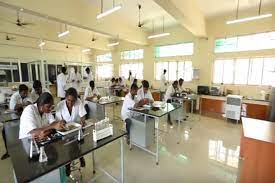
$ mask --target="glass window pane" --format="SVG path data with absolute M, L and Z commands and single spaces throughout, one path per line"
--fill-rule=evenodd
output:
M 12 65 L 16 66 L 17 69 L 16 70 L 12 70 L 13 76 L 14 83 L 15 82 L 20 82 L 20 78 L 19 74 L 18 63 L 12 63 Z
M 21 63 L 21 68 L 22 82 L 28 82 L 29 81 L 28 64 L 26 63 Z
M 247 84 L 248 77 L 249 63 L 249 59 L 237 59 L 235 63 L 235 69 L 234 84 Z
M 249 71 L 248 84 L 253 85 L 260 85 L 262 80 L 263 61 L 263 58 L 255 58 L 250 60 L 250 67 Z
M 185 70 L 184 81 L 192 81 L 193 75 L 193 71 L 192 62 L 190 61 L 185 61 Z
M 48 72 L 49 80 L 51 83 L 55 83 L 53 82 L 56 81 L 56 65 L 50 64 L 48 64 Z
M 214 63 L 214 70 L 213 83 L 219 84 L 217 83 L 223 83 L 223 60 L 216 60 Z
M 97 65 L 97 69 L 96 73 L 98 80 L 102 80 L 109 79 L 112 77 L 113 77 L 113 64 L 99 64 L 101 65 Z
M 159 62 L 154 66 L 156 66 L 155 71 L 156 77 L 155 75 L 156 79 L 156 80 L 160 80 L 162 73 L 163 75 L 163 71 L 165 68 L 168 72 L 168 62 Z
M 169 63 L 168 72 L 168 79 L 169 81 L 173 81 L 177 80 L 177 62 L 167 62 Z
M 226 84 L 231 84 L 233 83 L 234 73 L 234 61 L 232 60 L 224 60 L 223 76 L 223 83 Z
M 171 45 L 159 46 L 155 47 L 155 57 L 165 57 L 178 56 L 189 55 L 193 55 L 193 53 L 194 43 L 182 43 L 180 44 Z
M 264 64 L 263 73 L 262 84 L 265 85 L 269 85 L 274 86 L 275 84 L 275 58 L 264 58 Z

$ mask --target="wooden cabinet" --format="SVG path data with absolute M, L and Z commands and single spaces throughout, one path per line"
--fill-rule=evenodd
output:
M 211 114 L 215 115 L 220 116 L 223 114 L 224 114 L 225 106 L 225 101 L 221 100 L 217 100 L 204 98 L 201 98 L 201 106 L 200 104 L 201 109 L 201 113 L 207 115 L 207 114 Z
M 265 142 L 253 139 L 242 136 L 241 141 L 241 149 L 240 156 L 243 159 L 241 169 L 240 183 L 274 183 L 275 181 L 275 160 L 274 156 L 275 152 L 275 144 L 267 142 Z
M 244 104 L 245 107 L 243 108 L 246 108 L 246 116 L 250 118 L 265 120 L 267 120 L 268 119 L 269 107 L 268 105 L 252 104 Z

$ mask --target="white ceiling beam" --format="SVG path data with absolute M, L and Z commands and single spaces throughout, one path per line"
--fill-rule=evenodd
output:
M 196 1 L 194 0 L 153 0 L 168 13 L 178 21 L 178 22 L 195 36 L 200 37 L 205 37 L 207 36 L 206 31 L 205 18 L 203 14 L 199 8 Z

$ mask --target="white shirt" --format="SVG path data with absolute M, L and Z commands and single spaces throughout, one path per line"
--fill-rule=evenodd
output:
M 77 100 L 74 105 L 72 109 L 71 116 L 68 109 L 68 108 L 66 104 L 66 100 L 64 100 L 58 103 L 56 109 L 56 118 L 57 120 L 61 120 L 63 119 L 68 123 L 72 122 L 76 122 L 80 120 L 80 117 L 82 117 L 86 115 L 86 111 L 83 104 L 80 99 L 77 99 Z
M 135 78 L 131 75 L 129 78 L 130 88 L 131 86 L 132 85 Z
M 79 93 L 80 87 L 81 77 L 80 73 L 76 73 L 74 72 L 70 74 L 70 76 L 69 80 L 72 84 L 72 87 L 75 88 Z
M 35 91 L 33 88 L 30 95 L 30 97 L 33 103 L 36 102 L 39 97 L 39 96 Z M 42 88 L 42 93 L 41 94 L 45 92 L 47 92 L 51 94 L 51 92 L 46 88 Z
M 55 121 L 55 120 L 52 114 L 50 113 L 43 113 L 42 116 L 40 114 L 38 110 L 37 104 L 32 104 L 30 105 L 29 105 L 24 109 L 22 114 L 20 118 L 20 124 L 19 135 L 19 139 L 25 138 L 30 136 L 29 132 L 30 132 L 35 129 L 45 127 L 49 125 L 51 123 Z
M 22 99 L 21 94 L 20 96 L 19 91 L 18 91 L 16 92 L 11 96 L 10 103 L 10 109 L 14 110 L 16 105 L 19 104 L 23 104 L 27 102 L 31 102 L 32 103 L 31 97 L 30 99 L 28 95 L 26 98 Z
M 185 91 L 185 88 L 183 87 L 183 83 L 181 86 L 179 84 L 178 87 L 179 92 L 181 92 Z
M 84 95 L 84 99 L 85 101 L 87 97 L 91 97 L 95 95 L 97 96 L 100 95 L 100 94 L 96 87 L 94 87 L 93 91 L 92 89 L 89 85 L 88 87 L 86 87 Z
M 67 79 L 67 75 L 63 74 L 65 73 L 60 73 L 57 77 L 57 96 L 61 98 L 65 98 L 65 91 Z
M 143 87 L 141 88 L 137 91 L 137 98 L 139 102 L 140 100 L 146 98 L 150 100 L 153 100 L 154 102 L 154 100 L 150 91 L 148 89 L 147 93 L 144 93 L 144 91 Z
M 173 86 L 174 85 L 170 85 L 167 89 L 165 94 L 164 99 L 166 101 L 169 99 L 171 99 L 172 95 L 176 92 Z
M 160 85 L 160 89 L 163 93 L 165 91 L 166 87 L 166 81 L 167 83 L 166 79 L 166 75 L 163 73 L 161 76 Z
M 121 117 L 123 121 L 124 119 L 124 122 L 127 118 L 131 118 L 130 110 L 129 109 L 134 107 L 135 103 L 134 99 L 132 99 L 132 97 L 131 93 L 128 93 L 125 97 L 122 107 L 121 112 Z

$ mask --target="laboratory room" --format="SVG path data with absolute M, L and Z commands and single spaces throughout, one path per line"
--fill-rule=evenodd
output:
M 88 183 L 92 182 L 149 183 L 275 183 L 274 169 L 275 137 L 275 0 L 102 0 L 49 0 L 45 1 L 29 0 L 0 0 L 0 179 L 0 183 Z

